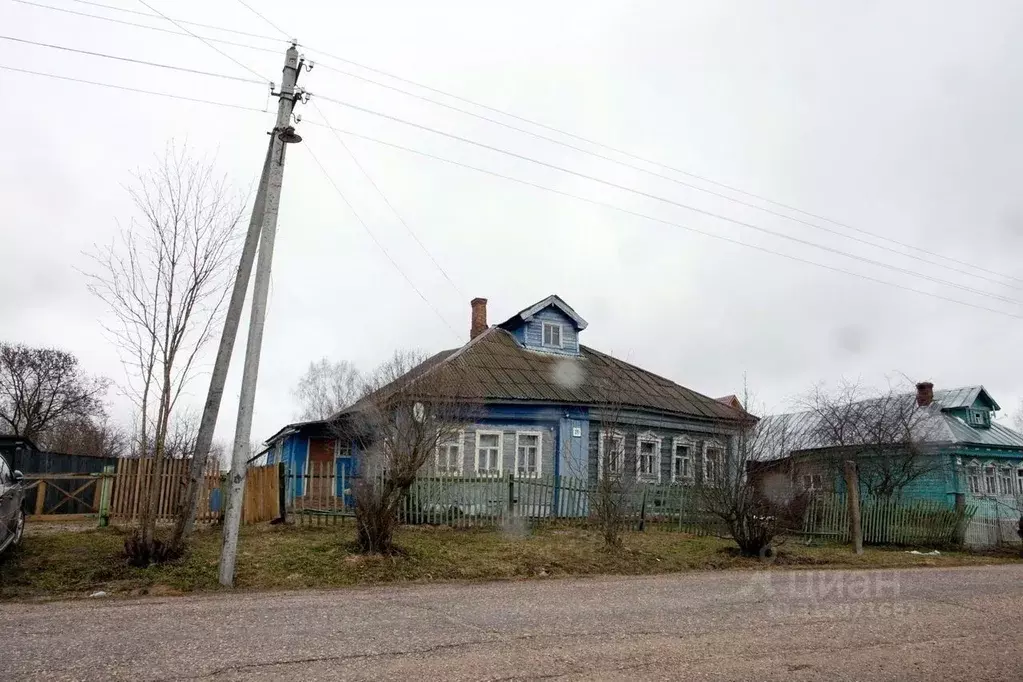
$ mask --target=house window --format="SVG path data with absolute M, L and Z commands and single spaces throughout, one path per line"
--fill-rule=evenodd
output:
M 543 346 L 562 347 L 562 325 L 556 323 L 542 322 Z
M 814 474 L 806 474 L 802 476 L 803 488 L 806 492 L 819 492 L 823 490 L 823 475 L 819 473 Z
M 996 467 L 992 464 L 986 465 L 984 470 L 985 486 L 985 492 L 989 495 L 997 495 Z
M 692 451 L 693 443 L 687 439 L 681 438 L 676 438 L 673 440 L 672 463 L 672 482 L 679 482 L 692 480 L 694 476 L 692 460 Z
M 724 482 L 725 466 L 724 449 L 718 443 L 705 443 L 703 451 L 703 478 L 705 484 L 713 486 L 719 485 Z
M 978 495 L 982 494 L 982 490 L 980 476 L 980 467 L 975 461 L 967 467 L 967 475 L 968 489 L 971 494 Z
M 462 449 L 463 433 L 461 431 L 455 436 L 438 443 L 435 458 L 435 470 L 437 475 L 442 476 L 454 476 L 461 475 L 462 471 Z
M 516 475 L 522 477 L 532 477 L 539 476 L 541 472 L 541 455 L 542 441 L 541 434 L 536 432 L 516 432 L 516 460 L 515 467 Z
M 1020 496 L 1023 496 L 1023 466 L 1016 471 L 1017 477 L 1017 491 Z
M 601 477 L 620 477 L 624 468 L 625 438 L 621 433 L 616 431 L 609 432 L 605 431 L 599 431 L 598 452 L 599 473 Z
M 999 495 L 1012 496 L 1014 493 L 1014 487 L 1011 467 L 1005 466 L 999 469 Z
M 650 435 L 644 435 L 637 438 L 636 465 L 637 480 L 644 482 L 660 482 L 660 439 Z
M 475 465 L 476 473 L 481 476 L 500 476 L 502 472 L 502 460 L 501 456 L 503 433 L 494 431 L 477 431 L 476 436 L 476 450 Z

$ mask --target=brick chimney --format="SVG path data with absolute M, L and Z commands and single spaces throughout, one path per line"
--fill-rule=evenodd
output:
M 933 383 L 929 382 L 921 382 L 916 384 L 917 393 L 916 398 L 917 405 L 921 407 L 926 407 L 932 404 L 933 400 Z
M 487 299 L 478 297 L 471 300 L 471 318 L 470 339 L 474 339 L 488 329 L 487 314 Z

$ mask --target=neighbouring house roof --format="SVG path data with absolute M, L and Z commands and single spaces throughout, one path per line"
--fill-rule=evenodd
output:
M 722 403 L 738 409 L 742 409 L 742 403 L 736 395 L 732 394 L 727 396 L 716 398 L 715 400 Z
M 399 380 L 404 383 L 430 373 L 444 372 L 443 385 L 455 388 L 445 394 L 452 398 L 486 402 L 520 402 L 587 406 L 614 405 L 691 418 L 736 421 L 748 421 L 751 417 L 747 413 L 684 387 L 670 380 L 582 345 L 579 357 L 548 354 L 524 348 L 511 333 L 500 327 L 492 327 L 461 348 L 437 353 Z M 397 381 L 377 391 L 377 399 L 397 390 Z M 361 401 L 350 410 L 360 409 Z
M 977 401 L 978 397 L 983 397 L 993 410 L 997 411 L 1001 409 L 982 385 L 978 385 L 942 390 L 935 390 L 933 394 L 934 401 L 941 404 L 945 409 L 952 409 L 970 407 Z
M 972 405 L 981 392 L 987 395 L 982 386 L 934 391 L 934 403 L 927 407 L 915 407 L 919 411 L 913 424 L 914 438 L 922 443 L 964 445 L 977 445 L 989 447 L 1023 448 L 1023 434 L 993 421 L 988 428 L 975 428 L 956 415 L 947 411 Z M 758 428 L 772 431 L 772 437 L 767 442 L 774 444 L 759 458 L 763 460 L 781 459 L 795 452 L 803 452 L 838 445 L 820 442 L 818 426 L 823 418 L 812 410 L 794 413 L 767 416 L 761 419 Z M 915 394 L 906 394 L 898 397 L 915 405 Z M 992 405 L 997 404 L 987 396 Z
M 527 322 L 542 310 L 552 306 L 556 307 L 572 320 L 580 331 L 585 329 L 589 324 L 581 316 L 562 299 L 556 295 L 551 295 L 533 305 L 526 308 L 512 316 L 499 326 L 506 327 L 514 325 L 517 321 Z

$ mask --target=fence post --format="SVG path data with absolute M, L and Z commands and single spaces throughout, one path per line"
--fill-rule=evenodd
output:
M 34 514 L 38 516 L 43 514 L 46 494 L 46 483 L 45 479 L 39 481 L 37 487 L 37 495 L 35 505 Z
M 863 554 L 863 544 L 862 523 L 860 511 L 858 476 L 855 461 L 845 461 L 844 472 L 847 491 L 851 540 L 854 546 L 854 553 L 858 555 Z
M 513 516 L 514 510 L 514 473 L 509 471 L 508 478 L 508 488 L 507 511 L 508 517 L 510 520 Z
M 99 506 L 98 510 L 100 527 L 107 527 L 109 523 L 111 495 L 113 484 L 113 479 L 115 467 L 112 465 L 105 465 L 101 475 L 99 497 Z
M 645 514 L 646 506 L 647 488 L 644 486 L 641 501 L 640 513 L 639 526 L 639 531 L 644 533 L 645 529 Z
M 286 496 L 287 492 L 286 485 L 286 466 L 283 461 L 278 464 L 278 495 L 279 515 L 280 523 L 286 523 L 287 519 L 286 505 L 287 503 Z

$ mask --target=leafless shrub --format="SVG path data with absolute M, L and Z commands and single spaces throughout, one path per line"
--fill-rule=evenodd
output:
M 363 398 L 335 420 L 334 428 L 340 438 L 357 443 L 360 451 L 358 475 L 352 481 L 359 550 L 364 553 L 390 554 L 396 552 L 393 537 L 399 518 L 400 507 L 418 473 L 433 457 L 439 445 L 456 437 L 466 425 L 474 422 L 479 412 L 479 403 L 464 396 L 457 375 L 424 362 L 422 354 L 412 351 L 400 351 L 368 377 Z

